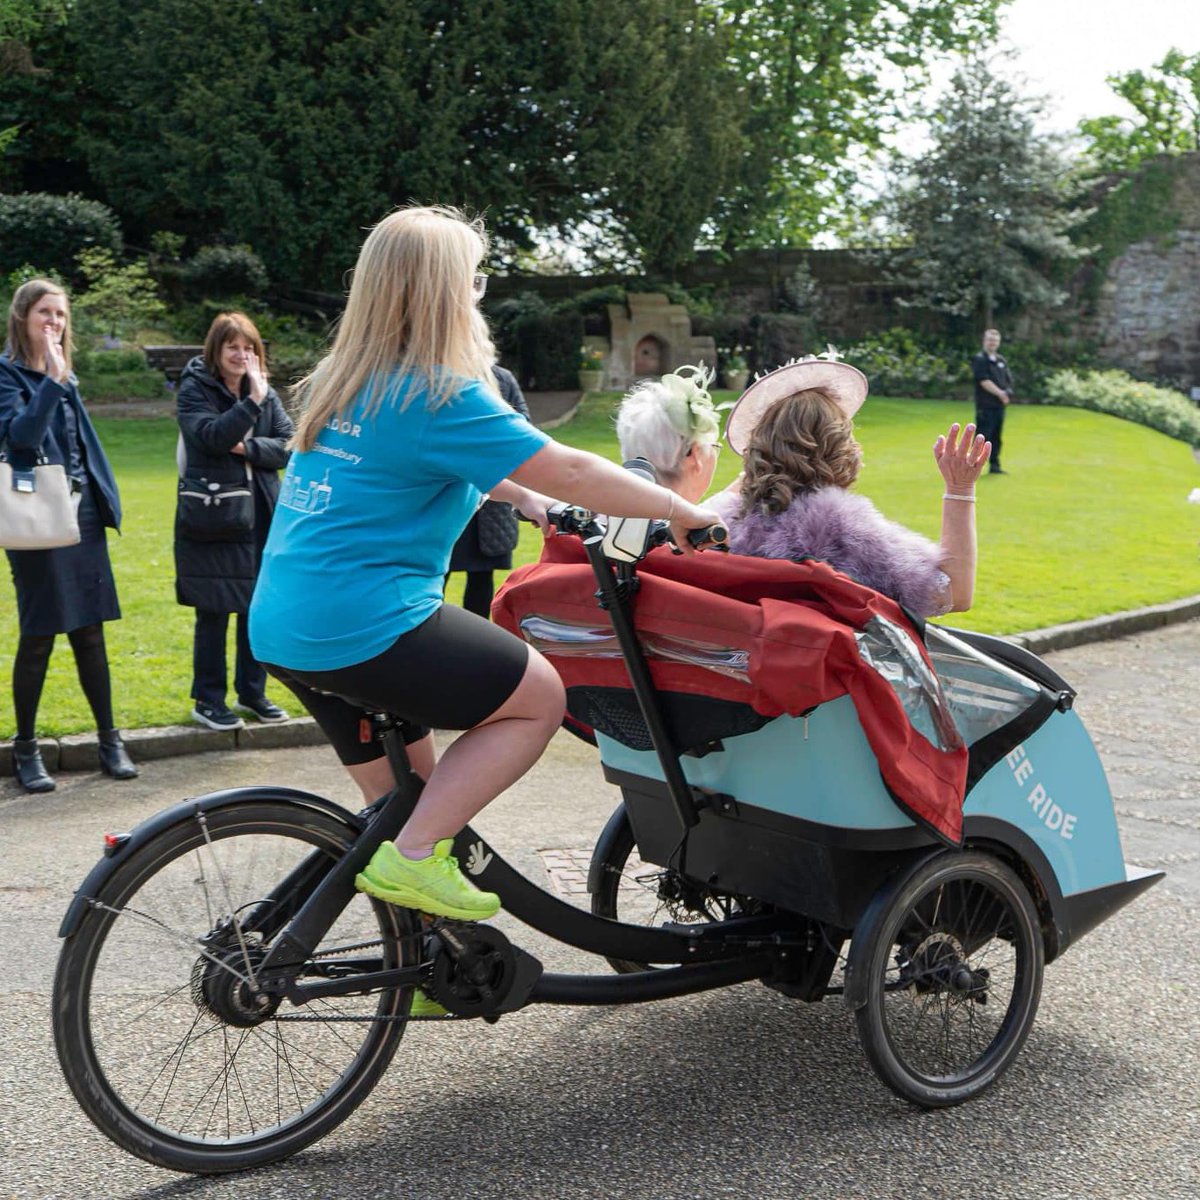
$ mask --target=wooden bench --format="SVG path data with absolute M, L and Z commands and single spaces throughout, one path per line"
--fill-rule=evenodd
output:
M 203 345 L 161 345 L 143 347 L 148 366 L 163 372 L 170 383 L 177 384 L 184 368 L 191 359 L 203 353 Z

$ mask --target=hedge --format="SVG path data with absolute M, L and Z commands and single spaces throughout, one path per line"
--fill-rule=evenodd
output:
M 517 376 L 522 387 L 531 390 L 571 390 L 577 388 L 581 345 L 584 334 L 584 321 L 576 312 L 532 313 L 518 318 L 514 325 Z
M 1045 403 L 1090 409 L 1141 424 L 1195 447 L 1200 445 L 1200 411 L 1180 393 L 1137 380 L 1118 370 L 1059 370 L 1047 379 Z

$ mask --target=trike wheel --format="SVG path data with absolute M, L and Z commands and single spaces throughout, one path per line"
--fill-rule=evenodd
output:
M 927 861 L 869 909 L 852 941 L 848 973 L 862 1002 L 856 1014 L 865 1054 L 878 1075 L 895 1092 L 923 1108 L 959 1104 L 983 1091 L 1011 1065 L 1028 1033 L 1037 1010 L 1045 962 L 1038 917 L 1026 887 L 1009 866 L 989 854 L 947 852 Z
M 613 816 L 595 853 L 592 870 L 598 869 L 598 882 L 592 894 L 592 914 L 625 923 L 656 927 L 669 923 L 688 924 L 721 921 L 756 910 L 758 903 L 747 898 L 717 891 L 672 870 L 644 862 L 638 853 L 632 827 L 622 805 Z M 608 956 L 607 961 L 619 973 L 643 972 L 657 965 Z
M 150 1162 L 185 1172 L 224 1172 L 262 1165 L 291 1154 L 330 1131 L 366 1097 L 394 1054 L 411 1001 L 411 988 L 318 1001 L 298 1007 L 256 991 L 251 982 L 273 936 L 358 834 L 352 821 L 295 802 L 266 798 L 188 816 L 132 852 L 99 892 L 77 930 L 63 944 L 54 985 L 54 1032 L 60 1063 L 75 1096 L 92 1121 L 119 1145 Z M 351 954 L 390 967 L 411 961 L 421 948 L 416 916 L 356 893 L 300 974 L 324 977 L 348 966 Z

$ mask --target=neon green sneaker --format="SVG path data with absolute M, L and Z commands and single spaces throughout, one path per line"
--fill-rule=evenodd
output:
M 432 855 L 417 861 L 403 857 L 391 841 L 381 843 L 366 868 L 355 877 L 355 888 L 390 903 L 426 913 L 465 920 L 483 920 L 494 916 L 500 909 L 499 896 L 479 890 L 460 872 L 457 860 L 449 854 L 454 840 L 447 838 L 436 843 Z
M 448 1010 L 421 990 L 414 990 L 409 1016 L 414 1017 L 425 1017 L 444 1016 L 448 1015 Z

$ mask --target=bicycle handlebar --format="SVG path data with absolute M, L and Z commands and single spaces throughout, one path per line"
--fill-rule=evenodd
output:
M 584 538 L 603 535 L 604 529 L 594 512 L 577 506 L 562 504 L 550 506 L 547 513 L 549 523 L 558 533 L 575 535 Z M 709 526 L 690 530 L 687 535 L 688 542 L 695 550 L 715 550 L 721 552 L 729 552 L 729 536 L 727 527 L 720 522 Z M 650 541 L 652 547 L 670 543 L 674 553 L 683 553 L 674 543 L 667 522 L 657 519 L 652 522 Z

